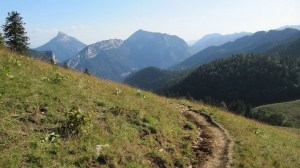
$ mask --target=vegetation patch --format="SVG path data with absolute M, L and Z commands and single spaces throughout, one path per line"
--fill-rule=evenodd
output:
M 187 121 L 174 106 L 169 103 L 166 99 L 144 91 L 140 91 L 123 85 L 101 80 L 92 76 L 79 73 L 40 61 L 21 56 L 4 49 L 0 49 L 0 90 L 1 94 L 0 103 L 1 108 L 0 113 L 0 166 L 5 167 L 49 167 L 53 166 L 62 167 L 150 167 L 160 162 L 157 157 L 149 158 L 147 154 L 153 151 L 159 153 L 162 163 L 169 167 L 175 163 L 187 168 L 193 155 L 185 155 L 185 149 L 180 145 L 185 137 L 194 135 L 195 130 L 186 130 L 182 127 Z M 110 147 L 104 147 L 97 153 L 97 146 L 103 146 L 107 145 Z M 9 79 L 6 74 L 15 76 Z

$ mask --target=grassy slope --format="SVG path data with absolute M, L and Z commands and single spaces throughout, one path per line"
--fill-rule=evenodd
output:
M 188 104 L 199 110 L 212 114 L 215 120 L 225 127 L 231 134 L 235 142 L 234 152 L 234 167 L 298 167 L 300 163 L 300 136 L 298 130 L 288 130 L 278 127 L 269 126 L 211 107 L 182 100 L 170 100 L 145 92 L 130 88 L 124 85 L 117 84 L 60 68 L 41 62 L 22 57 L 0 50 L 0 166 L 5 167 L 63 167 L 93 165 L 99 165 L 105 162 L 105 166 L 140 167 L 153 167 L 152 161 L 164 162 L 169 168 L 181 163 L 185 168 L 193 157 L 192 151 L 189 150 L 190 140 L 185 140 L 188 136 L 193 136 L 196 130 L 184 130 L 182 126 L 188 122 L 170 102 Z M 79 108 L 86 117 L 90 120 L 89 124 L 82 127 L 82 134 L 58 138 L 51 143 L 46 139 L 55 128 L 59 128 L 66 120 L 65 114 L 73 107 Z M 103 149 L 100 155 L 96 154 L 95 147 L 100 144 L 109 144 L 109 147 Z M 44 116 L 40 111 L 46 111 Z M 164 151 L 159 152 L 160 148 Z
M 225 112 L 217 108 L 181 100 L 182 103 L 192 106 L 196 110 L 209 114 L 213 117 L 215 121 L 221 124 L 224 128 L 228 130 L 232 137 L 235 143 L 234 150 L 234 167 L 284 167 L 288 168 L 293 167 L 299 167 L 300 163 L 300 138 L 299 129 L 293 129 L 289 128 L 277 127 L 266 125 L 253 120 L 248 119 L 244 117 L 233 114 L 234 113 Z
M 285 102 L 281 103 L 270 104 L 257 107 L 253 109 L 253 112 L 256 113 L 260 110 L 261 111 L 269 113 L 270 115 L 274 113 L 282 113 L 286 114 L 289 121 L 295 127 L 300 128 L 300 100 L 296 100 L 296 101 Z
M 192 136 L 197 130 L 184 130 L 183 125 L 187 122 L 177 109 L 169 104 L 166 99 L 149 93 L 136 90 L 123 85 L 101 80 L 87 75 L 63 69 L 56 66 L 37 61 L 33 61 L 26 57 L 22 57 L 0 50 L 0 91 L 1 95 L 0 102 L 0 166 L 5 167 L 33 166 L 40 167 L 58 167 L 76 165 L 82 167 L 88 164 L 100 165 L 102 163 L 107 166 L 118 165 L 124 167 L 152 167 L 150 160 L 157 160 L 171 166 L 176 163 L 186 167 L 193 156 L 188 146 L 190 141 L 181 140 L 185 137 Z M 56 141 L 52 143 L 45 139 L 54 131 L 59 129 L 66 120 L 65 114 L 75 107 L 79 108 L 85 117 L 91 121 L 88 125 L 83 126 L 81 134 L 65 137 L 61 137 Z M 97 162 L 96 145 L 110 145 L 102 150 Z M 45 116 L 40 112 L 46 110 Z M 158 151 L 163 148 L 163 152 Z

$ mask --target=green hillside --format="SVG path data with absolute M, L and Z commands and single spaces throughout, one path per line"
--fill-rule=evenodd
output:
M 170 87 L 175 84 L 179 81 L 185 78 L 189 74 L 191 70 L 179 71 L 170 71 L 157 68 L 153 67 L 149 67 L 138 71 L 128 76 L 124 81 L 126 84 L 145 90 L 147 90 L 159 92 L 159 91 L 164 89 L 165 88 Z
M 179 104 L 186 104 L 199 111 L 212 115 L 214 119 L 229 131 L 234 142 L 233 167 L 298 167 L 300 163 L 300 144 L 298 132 L 265 125 L 221 110 L 216 108 L 184 100 L 174 100 L 161 97 L 151 93 L 142 91 L 123 85 L 103 80 L 84 74 L 65 69 L 0 49 L 0 163 L 1 167 L 187 167 L 200 158 L 191 150 L 192 140 L 196 135 L 197 131 L 194 125 L 183 116 L 178 108 Z
M 24 56 L 20 56 L 1 50 L 0 55 L 0 64 L 1 68 L 0 79 L 0 91 L 1 95 L 0 102 L 0 167 L 66 167 L 75 166 L 80 167 L 105 165 L 111 167 L 154 167 L 156 159 L 171 168 L 175 164 L 185 166 L 189 165 L 191 159 L 196 157 L 187 146 L 190 141 L 183 137 L 195 136 L 196 130 L 186 130 L 182 127 L 188 122 L 180 113 L 178 109 L 168 103 L 167 99 L 145 92 L 130 88 L 124 85 L 117 84 L 107 81 L 99 80 L 98 78 L 75 72 L 42 62 L 33 60 Z M 97 145 L 104 145 L 103 150 L 97 154 Z M 164 152 L 158 151 L 164 148 Z
M 299 167 L 300 163 L 300 151 L 299 153 L 300 143 L 299 139 L 300 137 L 300 129 L 295 129 L 284 127 L 277 127 L 263 124 L 229 112 L 225 112 L 217 108 L 190 102 L 185 100 L 181 100 L 181 101 L 199 111 L 200 112 L 208 114 L 212 116 L 216 122 L 220 123 L 224 128 L 228 130 L 235 142 L 234 146 L 234 150 L 233 159 L 234 162 L 232 167 L 247 168 L 254 168 L 258 167 L 271 168 L 276 168 L 285 167 L 283 168 Z
M 285 102 L 281 103 L 270 104 L 257 107 L 252 110 L 253 115 L 258 116 L 256 117 L 265 116 L 270 116 L 276 114 L 283 114 L 288 117 L 286 117 L 287 122 L 292 123 L 290 124 L 294 127 L 300 128 L 300 100 L 296 100 L 296 101 Z
M 251 107 L 254 107 L 267 104 L 286 101 L 295 100 L 300 98 L 300 76 L 299 72 L 300 68 L 300 57 L 296 56 L 283 56 L 275 55 L 253 54 L 242 54 L 240 55 L 236 55 L 229 58 L 217 60 L 199 67 L 184 79 L 171 87 L 166 89 L 164 93 L 171 95 L 176 95 L 188 97 L 191 97 L 197 100 L 202 100 L 210 104 L 217 105 L 229 109 L 229 110 L 247 117 L 255 118 L 274 125 L 285 126 L 290 126 L 290 123 L 284 121 L 290 116 L 284 116 L 274 115 L 272 117 L 266 116 L 262 116 L 266 119 L 251 114 Z

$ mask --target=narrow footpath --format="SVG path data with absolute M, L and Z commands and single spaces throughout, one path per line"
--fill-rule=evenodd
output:
M 232 154 L 233 142 L 230 137 L 229 133 L 222 127 L 218 124 L 208 115 L 197 111 L 188 106 L 180 105 L 179 108 L 184 116 L 190 121 L 194 123 L 197 127 L 198 131 L 198 135 L 196 139 L 192 141 L 192 147 L 194 152 L 199 159 L 194 161 L 192 167 L 211 168 L 226 168 L 231 167 L 232 163 Z

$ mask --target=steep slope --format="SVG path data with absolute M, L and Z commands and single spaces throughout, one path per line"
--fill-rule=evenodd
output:
M 296 100 L 296 101 L 285 102 L 270 104 L 265 105 L 257 107 L 255 107 L 252 111 L 252 115 L 256 116 L 256 118 L 262 117 L 261 118 L 261 120 L 265 120 L 264 119 L 263 117 L 268 118 L 268 116 L 274 116 L 273 118 L 280 115 L 289 123 L 294 127 L 300 128 L 300 110 L 299 112 L 300 106 L 300 100 Z M 272 124 L 276 125 L 277 124 L 276 122 L 278 121 L 276 121 Z
M 207 136 L 202 138 L 207 133 L 205 123 L 201 122 L 198 128 L 187 118 L 182 115 L 182 109 L 178 106 L 188 106 L 201 114 L 205 113 L 210 115 L 225 128 L 228 129 L 234 139 L 235 145 L 233 156 L 233 167 L 270 167 L 274 166 L 295 167 L 300 163 L 299 139 L 300 135 L 294 131 L 268 126 L 207 106 L 190 102 L 168 99 L 146 92 L 141 91 L 122 85 L 110 82 L 41 62 L 0 49 L 0 63 L 1 67 L 0 80 L 1 84 L 0 91 L 0 166 L 5 167 L 151 167 L 198 167 L 215 157 L 210 152 L 219 148 L 207 148 L 206 143 L 215 143 L 215 140 Z
M 229 109 L 245 116 L 252 117 L 247 105 L 256 106 L 271 103 L 300 99 L 300 73 L 299 75 L 300 60 L 300 56 L 284 56 L 253 54 L 249 55 L 238 55 L 230 58 L 214 61 L 199 67 L 183 80 L 166 91 L 173 94 L 178 94 L 181 96 L 190 96 L 196 99 L 201 99 L 214 104 L 219 104 L 219 102 L 224 101 Z M 277 124 L 281 125 L 287 125 L 282 118 L 282 122 Z
M 215 47 L 210 47 L 205 49 L 194 55 L 177 65 L 172 68 L 174 69 L 180 69 L 195 68 L 201 65 L 212 61 L 221 58 L 232 56 L 233 54 L 250 53 L 260 53 L 265 52 L 276 46 L 281 44 L 290 42 L 295 40 L 300 37 L 300 31 L 295 29 L 286 29 L 281 31 L 277 30 L 272 30 L 268 32 L 257 32 L 250 36 L 243 37 L 234 41 L 235 42 L 229 42 L 223 45 Z
M 190 56 L 187 44 L 181 39 L 175 36 L 165 34 L 148 32 L 147 31 L 139 30 L 132 35 L 126 40 L 124 42 L 120 40 L 109 40 L 90 45 L 80 52 L 79 54 L 67 61 L 68 66 L 80 71 L 87 69 L 93 74 L 102 78 L 117 81 L 121 81 L 127 77 L 132 72 L 147 67 L 152 66 L 160 68 L 165 68 L 176 64 Z
M 213 46 L 219 46 L 224 44 L 228 42 L 232 42 L 237 39 L 242 37 L 251 35 L 251 33 L 243 32 L 239 33 L 236 33 L 232 34 L 222 35 L 218 33 L 213 34 L 209 34 L 201 38 L 201 39 L 196 42 L 191 46 L 192 54 L 195 54 L 208 47 Z
M 188 167 L 197 157 L 190 147 L 192 142 L 187 137 L 193 138 L 197 134 L 197 129 L 185 129 L 184 125 L 194 126 L 172 105 L 168 103 L 167 99 L 145 92 L 130 88 L 126 86 L 102 80 L 82 73 L 78 73 L 39 61 L 33 60 L 23 56 L 16 55 L 0 49 L 0 63 L 1 67 L 0 80 L 1 84 L 0 91 L 0 163 L 1 167 L 50 167 L 54 165 L 58 167 L 119 167 L 163 167 Z
M 65 34 L 61 32 L 58 32 L 57 36 L 55 37 L 45 44 L 39 47 L 35 48 L 35 50 L 42 51 L 46 51 L 50 50 L 53 51 L 57 58 L 60 63 L 62 63 L 73 56 L 85 47 L 86 45 L 81 42 L 73 37 L 68 36 Z
M 233 114 L 234 113 L 225 112 L 217 108 L 195 103 L 189 102 L 185 100 L 181 100 L 180 102 L 194 109 L 199 113 L 203 113 L 211 116 L 214 121 L 222 125 L 230 134 L 234 139 L 234 144 L 233 163 L 230 167 L 297 167 L 300 163 L 300 153 L 298 149 L 300 145 L 300 140 L 299 142 L 300 134 L 299 129 L 289 129 L 278 127 L 270 126 L 251 120 L 247 119 L 244 117 Z
M 295 56 L 299 56 L 300 54 L 300 38 L 297 39 L 297 40 L 290 42 L 285 43 L 277 46 L 265 52 L 267 53 L 283 55 Z
M 119 47 L 123 44 L 123 41 L 118 39 L 112 39 L 110 40 L 106 40 L 90 45 L 86 47 L 75 56 L 71 58 L 71 59 L 67 61 L 67 65 L 72 68 L 83 72 L 86 68 L 92 74 L 104 79 L 108 79 L 116 81 L 120 81 L 126 75 L 133 71 L 132 67 L 134 67 L 132 62 L 127 58 L 125 54 L 127 51 Z

